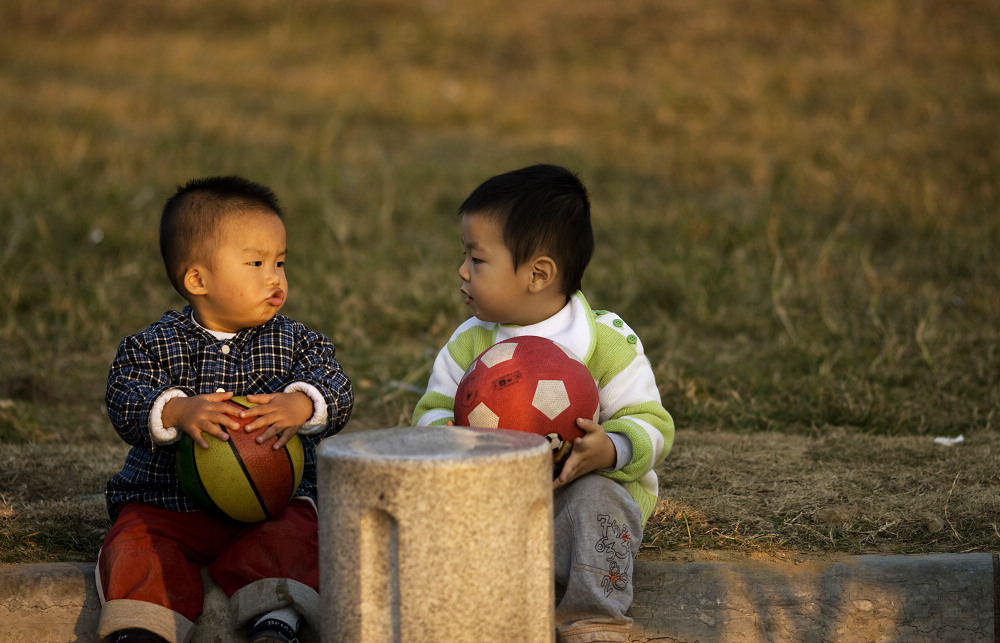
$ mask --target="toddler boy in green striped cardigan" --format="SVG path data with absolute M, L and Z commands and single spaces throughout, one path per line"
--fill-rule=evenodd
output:
M 588 191 L 574 174 L 559 166 L 537 165 L 494 176 L 476 188 L 459 209 L 464 260 L 459 270 L 461 291 L 474 316 L 460 325 L 436 358 L 427 389 L 414 411 L 414 426 L 442 425 L 454 423 L 454 395 L 466 369 L 483 350 L 504 339 L 526 335 L 545 336 L 572 350 L 587 365 L 598 385 L 601 405 L 600 422 L 581 418 L 576 421 L 585 434 L 577 440 L 554 484 L 554 502 L 557 640 L 563 642 L 626 641 L 632 620 L 625 614 L 633 599 L 632 571 L 645 523 L 655 507 L 659 486 L 654 470 L 672 446 L 674 431 L 673 419 L 663 407 L 649 361 L 637 336 L 615 313 L 592 309 L 581 291 L 582 278 L 594 248 Z

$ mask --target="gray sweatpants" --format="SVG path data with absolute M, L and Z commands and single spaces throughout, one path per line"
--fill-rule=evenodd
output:
M 642 537 L 641 513 L 637 504 L 621 485 L 592 472 L 554 491 L 554 521 L 556 604 L 555 621 L 558 641 L 568 643 L 588 643 L 600 641 L 626 641 L 633 620 L 625 614 L 633 599 L 632 575 L 634 559 L 638 553 Z

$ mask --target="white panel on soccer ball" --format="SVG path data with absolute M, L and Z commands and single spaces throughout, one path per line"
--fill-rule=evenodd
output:
M 499 417 L 483 403 L 479 403 L 469 414 L 469 422 L 471 426 L 483 428 L 498 428 L 499 422 Z
M 480 357 L 480 361 L 488 367 L 491 368 L 496 365 L 512 358 L 517 347 L 517 343 L 500 343 L 495 345 L 486 352 Z
M 532 404 L 536 408 L 544 414 L 551 420 L 558 416 L 570 406 L 570 402 L 564 382 L 560 380 L 539 380 L 536 389 Z

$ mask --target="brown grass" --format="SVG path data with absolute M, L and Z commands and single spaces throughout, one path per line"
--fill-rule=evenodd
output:
M 834 552 L 862 554 L 990 551 L 1000 545 L 997 521 L 999 502 L 996 492 L 1000 459 L 1000 440 L 995 433 L 980 434 L 954 447 L 938 445 L 929 437 L 892 437 L 863 435 L 832 429 L 810 437 L 773 433 L 743 434 L 680 432 L 676 450 L 662 470 L 666 497 L 648 526 L 645 541 L 648 555 L 675 555 L 680 550 L 792 551 L 814 556 Z

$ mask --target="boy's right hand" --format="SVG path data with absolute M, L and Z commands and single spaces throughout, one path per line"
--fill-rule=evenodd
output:
M 590 419 L 584 418 L 578 418 L 576 422 L 578 427 L 584 431 L 584 435 L 574 439 L 572 449 L 563 466 L 561 473 L 553 482 L 554 489 L 569 483 L 581 476 L 599 469 L 608 469 L 615 465 L 617 458 L 617 451 L 614 443 L 600 424 Z
M 173 398 L 164 405 L 161 417 L 163 427 L 176 427 L 185 432 L 201 447 L 207 449 L 209 444 L 201 434 L 208 433 L 220 440 L 227 441 L 229 436 L 222 426 L 235 430 L 240 429 L 240 424 L 230 416 L 234 408 L 225 402 L 234 396 L 232 392 L 218 392 L 210 394 Z

